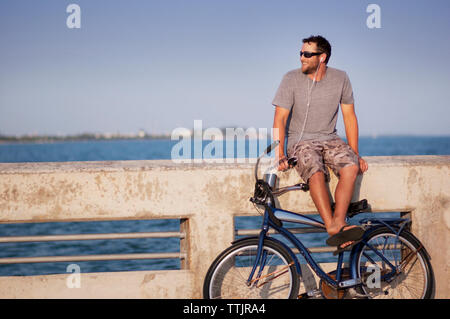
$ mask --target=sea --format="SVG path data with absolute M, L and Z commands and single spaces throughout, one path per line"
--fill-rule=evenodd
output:
M 166 259 L 56 262 L 50 263 L 21 263 L 9 264 L 2 263 L 2 258 L 83 255 L 152 253 L 163 252 L 178 252 L 180 248 L 180 240 L 176 238 L 152 238 L 150 239 L 124 239 L 102 240 L 11 243 L 0 243 L 0 276 L 24 276 L 72 273 L 77 270 L 82 273 L 151 270 L 170 270 L 181 269 L 180 259 Z M 160 139 L 97 140 L 43 143 L 0 143 L 0 163 L 45 162 L 101 161 L 145 160 L 172 159 L 174 147 L 179 146 L 180 140 Z M 70 222 L 0 224 L 0 237 L 66 234 L 75 234 L 168 231 L 180 231 L 180 220 L 162 220 Z M 361 156 L 430 155 L 450 155 L 450 136 L 371 136 L 369 137 L 360 137 L 359 147 Z M 235 229 L 258 229 L 261 224 L 261 216 L 255 210 L 255 216 L 236 216 L 235 221 Z M 297 234 L 306 247 L 325 246 L 326 233 Z M 331 253 L 317 253 L 313 256 L 319 262 L 330 262 L 335 260 Z M 245 157 L 254 157 L 251 145 L 255 144 L 248 140 L 245 144 Z M 373 213 L 365 213 L 352 218 L 349 223 L 356 224 L 363 218 L 373 216 Z M 377 213 L 378 217 L 398 217 L 400 212 Z M 222 145 L 225 151 L 229 144 L 223 141 L 214 141 Z M 260 146 L 257 152 L 261 152 L 263 146 L 270 142 L 255 143 Z M 235 150 L 233 154 L 237 155 L 237 143 L 233 143 Z M 199 152 L 191 152 L 190 155 L 193 159 Z M 202 147 L 205 147 L 212 142 L 204 141 Z M 311 217 L 321 219 L 318 214 Z M 288 227 L 299 227 L 287 223 Z M 224 151 L 219 155 L 228 153 Z

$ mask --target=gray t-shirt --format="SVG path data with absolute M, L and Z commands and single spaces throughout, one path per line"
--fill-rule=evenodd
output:
M 306 114 L 308 97 L 308 86 L 311 91 L 310 100 L 310 104 L 305 127 L 301 140 L 327 140 L 337 137 L 336 127 L 336 123 L 338 116 L 339 104 L 354 104 L 352 87 L 346 72 L 328 66 L 324 77 L 313 85 L 313 81 L 299 69 L 293 70 L 285 74 L 277 91 L 272 104 L 287 109 L 291 111 L 287 129 L 288 142 L 287 149 L 293 146 L 298 142 L 303 127 Z

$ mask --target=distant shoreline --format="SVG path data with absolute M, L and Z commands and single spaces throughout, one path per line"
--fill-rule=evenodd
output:
M 166 140 L 170 139 L 170 135 L 148 135 L 140 136 L 114 135 L 110 135 L 106 136 L 97 134 L 78 134 L 80 135 L 60 136 L 41 136 L 37 135 L 27 136 L 6 136 L 0 135 L 0 144 L 15 143 L 44 143 L 67 142 L 92 141 L 102 141 L 125 140 Z

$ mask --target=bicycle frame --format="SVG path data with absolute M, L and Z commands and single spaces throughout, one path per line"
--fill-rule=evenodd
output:
M 257 253 L 255 261 L 247 282 L 248 285 L 255 281 L 253 277 L 258 267 L 260 268 L 257 277 L 258 278 L 265 265 L 265 257 L 262 249 L 264 241 L 269 239 L 277 242 L 285 247 L 292 256 L 298 272 L 301 276 L 301 268 L 298 259 L 289 247 L 282 242 L 266 235 L 270 228 L 274 229 L 296 247 L 316 274 L 320 278 L 330 285 L 335 288 L 347 288 L 361 284 L 361 280 L 358 276 L 356 265 L 355 253 L 357 245 L 352 251 L 349 258 L 350 264 L 350 279 L 346 279 L 345 285 L 341 285 L 342 283 L 344 252 L 341 252 L 338 256 L 338 260 L 335 273 L 337 277 L 334 279 L 327 274 L 314 259 L 309 251 L 298 238 L 287 229 L 282 226 L 280 227 L 270 220 L 268 210 L 271 209 L 274 215 L 282 221 L 291 222 L 311 226 L 320 229 L 325 229 L 324 223 L 304 215 L 281 209 L 268 205 L 265 210 L 262 229 L 259 235 L 259 240 Z M 385 281 L 396 274 L 397 267 L 388 260 L 376 248 L 369 246 L 364 238 L 359 245 L 366 245 L 378 255 L 393 271 L 383 276 Z M 372 219 L 380 223 L 371 227 L 369 233 L 387 223 L 381 219 Z M 392 223 L 398 223 L 405 222 L 405 219 L 393 219 L 389 220 L 390 228 L 393 227 Z M 397 233 L 400 233 L 404 225 L 402 225 Z
M 318 276 L 334 287 L 337 287 L 342 278 L 343 253 L 340 253 L 338 257 L 338 262 L 336 270 L 336 280 L 330 277 L 316 262 L 309 251 L 298 238 L 284 227 L 279 227 L 272 222 L 269 217 L 268 209 L 272 209 L 275 216 L 282 221 L 287 221 L 312 226 L 321 229 L 326 229 L 323 223 L 307 216 L 269 206 L 265 211 L 263 225 L 259 237 L 259 244 L 255 264 L 249 276 L 248 283 L 250 283 L 259 264 L 261 263 L 260 260 L 264 263 L 262 256 L 262 249 L 265 238 L 268 238 L 267 233 L 270 227 L 274 229 L 293 244 L 299 251 Z M 300 275 L 301 273 L 301 269 L 297 258 L 294 254 L 294 263 Z M 264 265 L 262 263 L 260 267 L 261 269 Z M 286 245 L 278 241 L 280 243 L 284 246 Z M 275 240 L 272 237 L 271 240 Z

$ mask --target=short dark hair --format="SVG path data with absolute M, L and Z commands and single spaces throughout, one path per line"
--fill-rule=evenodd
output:
M 313 35 L 308 38 L 302 39 L 303 43 L 315 43 L 317 47 L 320 52 L 326 53 L 327 56 L 325 60 L 325 64 L 327 64 L 330 58 L 331 54 L 331 46 L 328 40 L 327 40 L 323 37 L 319 35 L 315 36 L 314 37 Z

